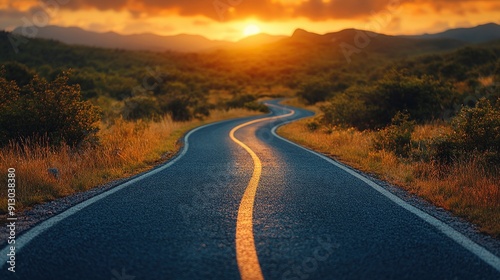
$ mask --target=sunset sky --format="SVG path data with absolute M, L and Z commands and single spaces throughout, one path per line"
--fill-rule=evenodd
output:
M 500 0 L 355 0 L 242 0 L 111 0 L 0 0 L 0 29 L 11 30 L 17 26 L 28 25 L 43 26 L 47 25 L 76 26 L 89 30 L 101 32 L 112 31 L 124 34 L 143 33 L 153 33 L 163 35 L 170 35 L 182 33 L 199 34 L 211 39 L 236 40 L 240 39 L 251 30 L 259 30 L 265 33 L 289 35 L 297 28 L 302 28 L 312 32 L 323 33 L 354 27 L 389 34 L 408 34 L 431 33 L 458 27 L 468 27 L 490 22 L 500 23 Z

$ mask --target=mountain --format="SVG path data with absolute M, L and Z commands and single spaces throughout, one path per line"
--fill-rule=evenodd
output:
M 467 45 L 465 42 L 453 39 L 435 38 L 424 39 L 418 38 L 412 38 L 404 36 L 394 36 L 376 33 L 375 32 L 353 29 L 346 29 L 341 31 L 328 33 L 322 35 L 306 31 L 302 29 L 297 29 L 292 36 L 277 42 L 277 48 L 291 48 L 299 52 L 301 48 L 308 51 L 320 48 L 336 51 L 343 55 L 350 55 L 368 51 L 368 52 L 384 54 L 392 56 L 403 56 L 417 54 L 422 54 L 431 52 L 452 50 Z
M 191 35 L 183 34 L 172 36 L 161 36 L 153 34 L 145 34 L 123 35 L 114 32 L 100 33 L 87 31 L 77 27 L 68 27 L 49 26 L 38 28 L 37 38 L 52 39 L 71 45 L 82 45 L 107 48 L 117 48 L 131 50 L 141 50 L 162 51 L 169 50 L 183 52 L 194 52 L 206 49 L 220 47 L 228 44 L 228 42 L 211 40 L 199 35 Z M 22 35 L 22 28 L 16 28 L 13 33 Z
M 77 27 L 66 27 L 50 26 L 38 28 L 37 38 L 52 39 L 71 45 L 81 45 L 132 50 L 137 50 L 191 52 L 197 52 L 218 49 L 250 48 L 267 45 L 284 46 L 293 48 L 322 46 L 326 48 L 337 46 L 353 46 L 359 49 L 388 53 L 395 52 L 399 53 L 426 52 L 454 49 L 472 43 L 477 43 L 500 40 L 500 25 L 492 23 L 470 28 L 451 29 L 441 33 L 406 36 L 392 36 L 354 29 L 346 29 L 341 31 L 322 34 L 318 34 L 301 29 L 296 29 L 292 36 L 278 36 L 266 34 L 259 34 L 245 38 L 237 42 L 211 40 L 199 35 L 193 35 L 183 34 L 171 36 L 163 36 L 152 34 L 145 34 L 123 35 L 114 32 L 100 33 L 87 31 Z M 12 32 L 22 35 L 23 29 L 19 27 Z
M 51 39 L 72 45 L 82 45 L 106 48 L 116 48 L 130 50 L 170 51 L 185 52 L 196 52 L 214 49 L 223 49 L 237 47 L 253 47 L 259 45 L 271 43 L 286 37 L 264 34 L 259 34 L 245 38 L 236 43 L 227 41 L 210 40 L 200 35 L 193 35 L 183 34 L 171 36 L 163 36 L 152 34 L 145 34 L 123 35 L 114 32 L 100 33 L 88 31 L 77 27 L 69 27 L 49 26 L 36 29 L 38 30 L 36 38 Z M 12 32 L 21 35 L 23 34 L 23 29 L 19 27 Z
M 482 43 L 496 40 L 500 40 L 500 25 L 493 23 L 487 23 L 489 24 L 480 25 L 475 27 L 469 28 L 463 28 L 451 29 L 440 33 L 432 34 L 428 34 L 409 36 L 401 36 L 404 37 L 410 38 L 429 39 L 453 39 L 462 41 L 470 43 Z
M 265 33 L 262 33 L 250 36 L 249 36 L 240 40 L 232 45 L 231 47 L 254 47 L 256 46 L 270 44 L 281 40 L 287 37 L 286 36 L 270 35 Z
M 322 34 L 318 34 L 301 29 L 296 29 L 292 36 L 281 41 L 280 44 L 290 47 L 305 47 L 310 48 L 316 46 L 322 46 L 330 48 L 337 47 L 345 48 L 344 50 L 357 52 L 359 50 L 372 51 L 389 54 L 412 54 L 451 50 L 470 44 L 490 42 L 500 39 L 500 25 L 494 23 L 491 23 L 470 28 L 451 29 L 441 33 L 406 36 L 393 36 L 355 29 L 346 29 L 341 31 Z

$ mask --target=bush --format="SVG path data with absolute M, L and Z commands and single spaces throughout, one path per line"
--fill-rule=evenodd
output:
M 180 95 L 182 96 L 178 96 L 172 97 L 164 96 L 162 104 L 162 110 L 168 112 L 171 116 L 173 121 L 188 121 L 192 119 L 193 115 L 191 112 L 190 107 L 194 103 L 189 96 L 185 95 Z
M 265 105 L 259 102 L 253 101 L 251 102 L 249 102 L 245 103 L 243 107 L 249 110 L 258 111 L 263 113 L 267 113 L 269 112 L 269 108 Z
M 256 97 L 252 95 L 248 94 L 244 94 L 242 95 L 238 95 L 236 96 L 232 99 L 226 102 L 226 107 L 229 108 L 242 108 L 246 105 L 245 104 L 252 102 L 256 100 Z
M 147 119 L 151 119 L 160 115 L 160 108 L 157 101 L 155 97 L 151 96 L 134 96 L 124 100 L 124 106 L 122 110 L 122 115 L 124 119 L 129 120 Z
M 331 124 L 335 125 L 355 127 L 362 130 L 367 129 L 375 129 L 384 127 L 391 123 L 391 119 L 395 116 L 397 112 L 407 112 L 411 115 L 413 119 L 419 122 L 423 122 L 438 118 L 442 115 L 443 109 L 455 95 L 451 87 L 445 84 L 426 76 L 422 77 L 410 76 L 392 70 L 387 73 L 384 78 L 371 87 L 366 86 L 351 88 L 340 94 L 333 97 L 327 105 L 322 108 L 325 115 L 325 121 Z
M 374 101 L 378 108 L 377 113 L 380 120 L 381 124 L 390 122 L 391 118 L 398 112 L 406 111 L 411 115 L 413 119 L 419 122 L 423 122 L 439 118 L 441 115 L 445 106 L 456 94 L 453 90 L 450 85 L 443 83 L 428 76 L 418 77 L 414 76 L 410 76 L 400 72 L 390 71 L 384 78 L 376 84 L 374 95 L 377 96 Z
M 331 86 L 327 83 L 320 79 L 310 81 L 302 84 L 299 89 L 297 95 L 306 102 L 306 104 L 310 105 L 327 100 L 331 95 Z
M 321 124 L 315 119 L 311 120 L 306 123 L 306 125 L 309 131 L 313 132 L 317 130 L 321 127 Z
M 500 99 L 498 99 L 496 106 L 492 106 L 490 101 L 484 98 L 479 100 L 474 108 L 462 108 L 458 115 L 453 119 L 452 123 L 454 130 L 453 138 L 455 139 L 458 148 L 463 154 L 478 153 L 483 154 L 492 160 L 500 162 Z
M 375 148 L 379 150 L 393 151 L 398 157 L 408 158 L 410 154 L 412 145 L 412 134 L 415 128 L 415 122 L 410 120 L 409 114 L 405 113 L 398 112 L 392 120 L 392 124 L 388 127 L 382 130 L 378 133 L 374 143 Z
M 215 106 L 206 104 L 202 104 L 204 105 L 199 105 L 194 108 L 193 113 L 194 117 L 197 119 L 202 120 L 206 117 L 210 116 L 210 110 L 215 108 Z
M 226 102 L 226 108 L 244 108 L 250 110 L 257 111 L 265 113 L 269 112 L 269 111 L 268 107 L 261 103 L 256 101 L 256 96 L 249 94 L 242 94 L 244 95 L 239 95 L 235 97 L 231 100 Z
M 430 149 L 431 159 L 436 161 L 441 164 L 451 164 L 457 157 L 457 146 L 455 141 L 449 136 L 434 138 L 430 144 Z
M 374 117 L 376 108 L 370 105 L 374 103 L 366 101 L 373 89 L 366 87 L 355 87 L 349 89 L 344 93 L 337 95 L 330 100 L 327 104 L 320 107 L 324 114 L 323 117 L 323 122 L 327 125 L 331 125 L 343 127 L 354 127 L 361 130 L 372 128 L 378 126 L 373 122 L 377 122 Z
M 20 142 L 30 139 L 37 141 L 43 139 L 51 145 L 58 145 L 65 143 L 71 146 L 76 146 L 85 141 L 95 140 L 95 135 L 98 130 L 97 123 L 100 119 L 99 110 L 88 102 L 82 101 L 79 85 L 68 85 L 69 73 L 63 73 L 52 82 L 48 82 L 35 76 L 28 85 L 19 88 L 14 81 L 8 82 L 4 76 L 0 74 L 0 145 L 5 146 L 9 141 Z
M 4 64 L 5 74 L 5 79 L 9 81 L 16 81 L 16 83 L 20 86 L 24 86 L 30 83 L 34 76 L 33 72 L 25 65 L 17 62 L 9 62 Z

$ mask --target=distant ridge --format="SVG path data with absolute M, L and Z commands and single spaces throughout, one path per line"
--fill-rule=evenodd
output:
M 286 36 L 277 36 L 265 34 L 259 34 L 245 38 L 238 42 L 211 40 L 199 35 L 194 35 L 182 34 L 170 36 L 162 36 L 149 33 L 145 34 L 123 35 L 113 32 L 100 33 L 85 30 L 78 27 L 70 27 L 48 26 L 47 27 L 37 28 L 36 38 L 52 39 L 71 45 L 82 45 L 107 48 L 115 48 L 131 50 L 169 51 L 186 52 L 196 52 L 220 48 L 228 48 L 236 46 L 245 46 L 247 47 L 274 42 Z M 23 28 L 19 27 L 13 31 L 13 33 L 22 35 Z
M 88 31 L 77 27 L 70 27 L 49 26 L 38 28 L 37 38 L 52 39 L 60 41 L 67 44 L 76 45 L 83 45 L 107 48 L 117 48 L 131 50 L 143 50 L 160 51 L 171 50 L 185 52 L 193 52 L 208 48 L 213 48 L 221 46 L 228 43 L 223 41 L 213 41 L 199 35 L 189 35 L 183 34 L 172 36 L 161 36 L 153 34 L 122 35 L 112 32 L 100 33 Z M 12 33 L 22 34 L 22 28 L 16 28 Z
M 286 38 L 286 36 L 282 36 L 270 35 L 265 33 L 261 33 L 255 35 L 244 38 L 237 42 L 232 45 L 232 47 L 253 47 L 261 45 L 264 45 L 276 42 L 282 39 Z
M 57 40 L 70 45 L 81 45 L 108 48 L 114 48 L 132 50 L 166 51 L 187 52 L 197 52 L 220 49 L 249 48 L 278 43 L 298 47 L 302 46 L 325 45 L 330 45 L 334 42 L 351 42 L 356 35 L 362 33 L 371 37 L 370 49 L 382 51 L 397 47 L 412 49 L 422 49 L 422 45 L 430 50 L 451 49 L 471 43 L 482 43 L 496 40 L 500 40 L 500 26 L 494 22 L 470 28 L 461 28 L 448 30 L 444 32 L 433 34 L 392 36 L 354 29 L 346 29 L 341 31 L 322 34 L 318 34 L 297 28 L 291 36 L 277 36 L 263 33 L 247 37 L 237 42 L 211 40 L 199 35 L 182 34 L 170 36 L 162 36 L 149 33 L 145 34 L 123 35 L 113 32 L 100 33 L 89 31 L 76 27 L 68 27 L 50 26 L 38 28 L 36 37 L 40 38 Z M 19 27 L 12 32 L 22 35 L 23 28 Z
M 500 25 L 493 23 L 489 23 L 487 24 L 479 25 L 475 27 L 467 28 L 463 28 L 451 29 L 440 33 L 432 34 L 428 34 L 408 36 L 401 36 L 403 37 L 425 39 L 453 39 L 462 41 L 470 43 L 483 43 L 496 40 L 500 40 Z

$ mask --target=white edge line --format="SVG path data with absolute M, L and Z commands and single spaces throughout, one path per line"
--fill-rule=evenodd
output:
M 399 206 L 412 213 L 437 229 L 442 233 L 475 255 L 495 269 L 500 272 L 500 258 L 489 251 L 485 248 L 479 245 L 464 235 L 443 222 L 434 217 L 411 205 L 374 182 L 354 171 L 326 156 L 310 149 L 306 148 L 280 136 L 276 132 L 277 128 L 295 121 L 297 120 L 292 120 L 277 125 L 272 128 L 271 132 L 275 137 L 315 155 L 319 157 L 359 179 L 386 197 Z
M 180 153 L 173 159 L 164 165 L 163 165 L 148 172 L 138 176 L 124 183 L 110 189 L 102 193 L 82 202 L 67 209 L 63 212 L 46 220 L 25 232 L 15 240 L 16 244 L 7 244 L 0 252 L 0 269 L 2 269 L 9 259 L 7 255 L 10 251 L 10 247 L 14 246 L 16 250 L 16 254 L 25 247 L 28 243 L 54 225 L 96 202 L 109 196 L 133 184 L 168 168 L 174 164 L 187 153 L 189 146 L 188 140 L 190 135 L 201 129 L 226 122 L 237 120 L 238 119 L 231 119 L 212 123 L 201 126 L 189 131 L 183 138 L 184 140 L 184 144 Z

